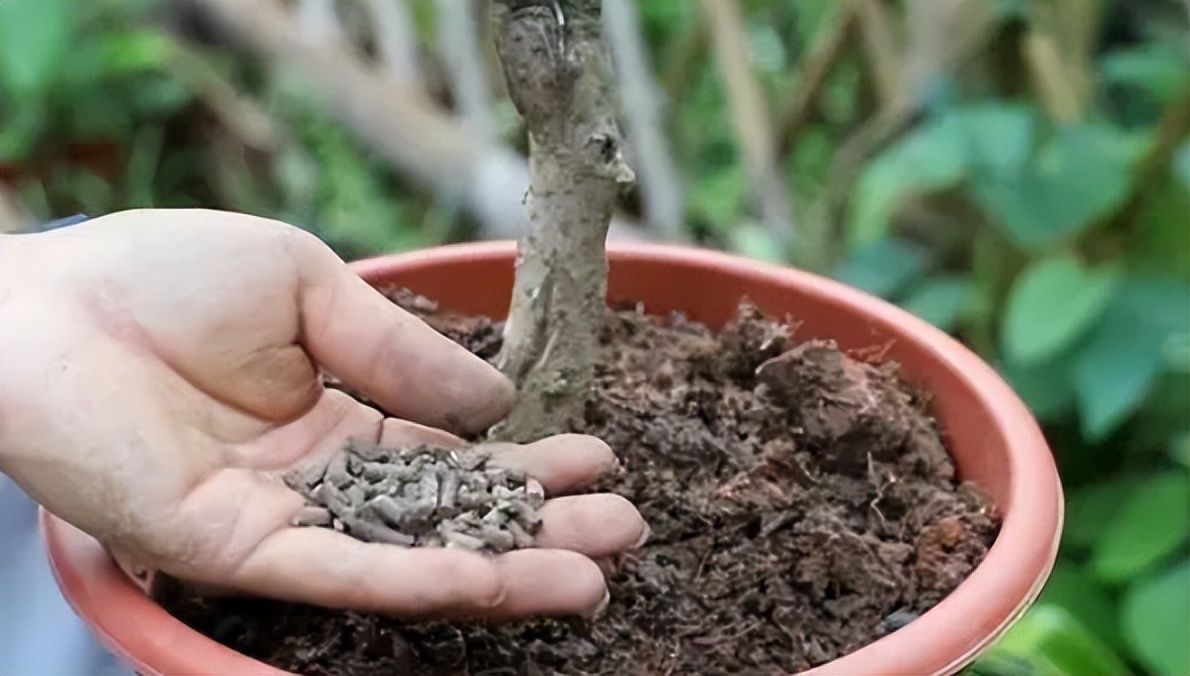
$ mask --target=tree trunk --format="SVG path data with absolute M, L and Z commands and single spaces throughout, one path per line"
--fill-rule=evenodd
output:
M 605 238 L 620 185 L 634 179 L 624 160 L 607 78 L 608 62 L 600 34 L 600 0 L 498 0 L 493 4 L 498 48 L 510 96 L 525 121 L 530 139 L 530 188 L 525 198 L 531 225 L 519 244 L 516 278 L 499 362 L 503 371 L 519 386 L 518 405 L 495 434 L 511 440 L 529 440 L 568 429 L 581 416 L 590 390 L 605 306 L 606 279 Z

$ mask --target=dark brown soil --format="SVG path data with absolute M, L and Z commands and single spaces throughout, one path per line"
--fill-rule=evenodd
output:
M 202 632 L 242 652 L 285 669 L 314 674 L 469 673 L 704 673 L 797 671 L 842 656 L 910 622 L 949 593 L 982 560 L 997 531 L 998 521 L 979 492 L 958 482 L 922 395 L 900 384 L 893 364 L 869 364 L 816 340 L 796 346 L 787 329 L 747 307 L 718 335 L 677 315 L 660 320 L 630 308 L 609 316 L 597 384 L 581 431 L 603 437 L 629 470 L 603 487 L 634 501 L 653 529 L 648 545 L 626 556 L 610 583 L 613 603 L 598 621 L 540 620 L 503 625 L 408 623 L 381 617 L 253 599 L 202 599 L 175 588 L 162 599 L 170 611 Z M 424 299 L 392 294 L 446 334 L 488 359 L 499 349 L 499 327 L 486 319 L 439 313 Z

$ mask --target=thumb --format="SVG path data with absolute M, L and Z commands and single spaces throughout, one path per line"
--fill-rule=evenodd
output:
M 302 344 L 313 358 L 332 373 L 394 415 L 436 427 L 467 433 L 479 432 L 508 414 L 516 396 L 512 384 L 496 369 L 391 302 L 353 273 L 330 249 L 313 237 L 303 237 L 297 251 L 301 281 L 299 293 Z

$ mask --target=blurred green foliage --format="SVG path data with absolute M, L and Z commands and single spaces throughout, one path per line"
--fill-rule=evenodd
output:
M 661 87 L 670 98 L 667 127 L 682 177 L 690 238 L 764 259 L 792 261 L 823 271 L 898 304 L 966 341 L 1001 369 L 1043 422 L 1061 468 L 1069 502 L 1058 568 L 1038 604 L 972 671 L 984 674 L 1190 674 L 1190 147 L 1184 130 L 1190 113 L 1190 48 L 1185 7 L 1176 0 L 986 0 L 996 15 L 988 44 L 955 68 L 937 70 L 902 129 L 854 166 L 854 183 L 837 184 L 841 147 L 880 110 L 861 46 L 853 46 L 835 65 L 809 117 L 780 159 L 804 248 L 786 252 L 753 216 L 750 190 L 722 86 L 694 1 L 641 1 L 643 27 Z M 38 218 L 143 206 L 209 206 L 274 216 L 317 231 L 348 257 L 470 237 L 474 225 L 452 205 L 411 185 L 325 113 L 297 74 L 280 74 L 244 52 L 226 52 L 176 7 L 152 0 L 0 2 L 0 178 Z M 1079 2 L 1096 14 L 1086 67 L 1090 90 L 1075 121 L 1053 115 L 1029 70 L 1021 37 L 1040 26 L 1040 6 Z M 801 85 L 798 67 L 843 3 L 742 1 L 756 74 L 776 113 Z M 226 85 L 264 112 L 274 127 L 266 141 L 251 138 L 227 112 Z M 433 3 L 413 0 L 422 44 L 435 45 Z M 909 0 L 888 2 L 895 15 Z M 841 191 L 841 205 L 822 198 Z
M 279 218 L 316 231 L 347 256 L 430 245 L 467 232 L 455 209 L 414 190 L 319 108 L 304 83 L 287 73 L 270 73 L 262 62 L 162 29 L 180 7 L 159 0 L 43 1 L 0 1 L 0 180 L 14 187 L 22 203 L 40 219 L 80 212 L 94 215 L 134 207 L 209 207 L 243 211 Z M 253 115 L 261 112 L 274 118 L 262 139 Z M 251 104 L 236 100 L 235 89 Z

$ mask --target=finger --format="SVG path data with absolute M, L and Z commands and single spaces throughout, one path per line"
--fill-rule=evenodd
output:
M 505 468 L 525 472 L 538 480 L 549 493 L 556 494 L 589 485 L 619 467 L 618 461 L 608 445 L 601 440 L 591 436 L 575 434 L 562 434 L 523 445 L 507 443 L 483 445 L 491 454 L 490 462 Z
M 609 595 L 604 577 L 598 565 L 590 559 L 572 551 L 537 548 L 516 550 L 497 557 L 506 581 L 506 594 L 502 602 L 489 617 L 510 619 L 537 616 L 553 616 L 576 615 L 587 617 L 596 617 L 607 607 Z
M 461 550 L 442 548 L 405 548 L 359 541 L 343 534 L 320 528 L 288 528 L 267 536 L 235 569 L 226 584 L 242 592 L 296 602 L 407 617 L 463 617 L 510 618 L 537 615 L 592 615 L 603 603 L 607 587 L 596 563 L 578 553 L 562 550 L 526 549 L 495 557 Z
M 300 294 L 303 344 L 316 361 L 394 415 L 441 428 L 470 432 L 480 431 L 503 417 L 512 406 L 515 394 L 511 384 L 496 369 L 386 299 L 347 268 L 329 249 L 312 238 L 302 238 L 295 248 L 303 276 Z
M 547 501 L 538 512 L 543 525 L 534 538 L 537 547 L 565 549 L 576 551 L 593 558 L 607 557 L 643 545 L 649 534 L 647 524 L 633 505 L 623 497 L 612 494 L 595 494 L 557 498 Z

